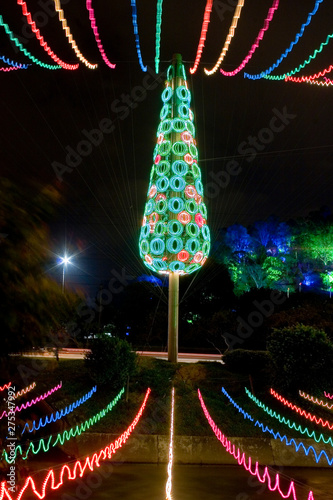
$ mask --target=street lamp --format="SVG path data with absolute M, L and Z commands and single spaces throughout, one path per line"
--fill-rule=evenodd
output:
M 63 265 L 62 285 L 62 291 L 64 294 L 65 280 L 65 269 L 67 266 L 67 264 L 71 264 L 72 263 L 69 256 L 68 258 L 65 253 L 65 256 L 61 258 L 60 264 Z

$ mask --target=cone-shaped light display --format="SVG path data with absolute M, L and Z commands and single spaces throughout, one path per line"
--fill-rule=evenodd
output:
M 140 254 L 146 266 L 151 270 L 163 274 L 176 273 L 182 275 L 191 273 L 199 269 L 206 262 L 210 249 L 210 232 L 207 223 L 207 210 L 203 198 L 203 187 L 200 170 L 195 135 L 194 115 L 190 107 L 191 94 L 188 88 L 185 71 L 181 56 L 177 54 L 173 58 L 172 65 L 168 68 L 165 88 L 162 93 L 162 106 L 160 114 L 160 121 L 157 131 L 157 141 L 153 155 L 153 163 L 139 242 Z

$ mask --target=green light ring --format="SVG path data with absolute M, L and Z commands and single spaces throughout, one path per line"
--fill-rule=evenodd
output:
M 201 203 L 199 206 L 199 211 L 201 215 L 205 218 L 207 218 L 207 208 L 205 204 L 206 203 Z
M 156 166 L 156 171 L 157 175 L 162 176 L 164 176 L 168 174 L 170 169 L 170 162 L 166 160 L 161 160 Z
M 206 240 L 210 240 L 210 231 L 208 226 L 206 225 L 208 224 L 204 224 L 201 229 L 202 235 L 205 241 Z
M 196 146 L 192 143 L 190 143 L 189 147 L 189 151 L 192 156 L 192 157 L 197 158 L 198 158 L 198 150 Z
M 187 152 L 188 154 L 188 145 L 185 143 L 181 141 L 176 141 L 172 146 L 172 151 L 175 155 L 180 156 L 184 156 Z
M 194 178 L 197 179 L 201 179 L 201 173 L 200 169 L 196 163 L 194 163 L 191 165 L 191 169 L 193 173 Z
M 158 127 L 157 134 L 157 135 L 164 134 L 164 135 L 170 133 L 170 132 L 172 128 L 172 120 L 168 118 L 167 118 L 161 122 L 160 123 Z
M 200 243 L 198 239 L 196 238 L 190 238 L 186 241 L 185 248 L 189 253 L 193 255 L 199 251 L 200 247 Z
M 189 133 L 194 137 L 195 135 L 195 128 L 192 122 L 188 120 L 186 120 L 186 128 Z
M 190 118 L 189 117 L 189 108 L 185 103 L 181 103 L 178 107 L 178 114 L 179 114 L 181 118 L 186 119 Z
M 157 236 L 164 236 L 167 230 L 167 226 L 165 222 L 160 221 L 158 222 L 157 222 L 155 226 L 154 233 Z
M 169 269 L 173 272 L 183 271 L 185 267 L 185 266 L 184 262 L 174 261 L 169 264 Z
M 179 237 L 171 237 L 167 239 L 166 244 L 167 250 L 171 253 L 175 254 L 180 252 L 183 248 L 183 242 L 181 238 Z
M 156 271 L 154 267 L 146 261 L 144 261 L 145 266 L 149 268 L 150 270 L 154 272 Z
M 179 197 L 174 197 L 170 199 L 168 203 L 168 207 L 171 212 L 177 214 L 183 210 L 184 208 L 184 201 Z M 174 205 L 177 204 L 177 206 Z
M 195 184 L 196 189 L 198 193 L 200 196 L 203 195 L 203 185 L 200 179 L 196 179 Z
M 149 250 L 149 244 L 147 240 L 148 239 L 142 239 L 140 243 L 140 252 L 144 255 L 148 254 Z
M 168 177 L 164 176 L 163 176 L 156 181 L 156 185 L 159 192 L 163 192 L 167 190 L 169 186 L 169 181 Z
M 146 216 L 151 214 L 154 211 L 155 205 L 154 201 L 151 198 L 146 204 L 145 210 L 145 214 Z
M 186 121 L 182 118 L 174 118 L 172 121 L 172 127 L 175 132 L 180 133 L 186 130 Z
M 210 250 L 210 241 L 204 241 L 202 248 L 202 251 L 205 257 L 208 257 Z
M 188 89 L 183 85 L 182 85 L 178 87 L 177 86 L 176 93 L 177 97 L 182 101 L 186 101 L 189 103 L 190 103 L 191 95 Z
M 158 214 L 164 214 L 166 212 L 167 208 L 167 201 L 162 199 L 159 199 L 155 204 L 155 209 Z
M 158 151 L 161 156 L 165 156 L 170 153 L 171 149 L 171 143 L 169 140 L 165 140 L 160 144 L 158 146 Z
M 191 214 L 195 215 L 198 211 L 198 206 L 194 199 L 190 199 L 186 201 L 185 204 L 186 211 L 190 213 Z
M 165 244 L 163 240 L 161 238 L 157 237 L 155 238 L 153 238 L 150 243 L 150 250 L 153 255 L 162 255 L 165 249 Z
M 192 238 L 194 238 L 198 237 L 200 230 L 197 224 L 191 222 L 186 225 L 186 231 L 188 235 Z
M 172 170 L 175 174 L 180 176 L 184 176 L 187 174 L 188 170 L 188 166 L 186 162 L 182 160 L 177 160 L 173 162 L 171 166 Z
M 167 226 L 169 234 L 173 236 L 180 236 L 183 232 L 184 226 L 177 220 L 171 220 L 170 222 L 169 220 L 168 226 Z M 176 230 L 175 228 L 176 226 Z
M 167 270 L 167 265 L 165 261 L 164 261 L 160 258 L 154 258 L 153 261 L 152 265 L 157 272 Z
M 163 91 L 161 97 L 163 102 L 166 103 L 170 100 L 173 94 L 173 90 L 172 90 L 171 86 L 167 86 Z M 169 73 L 169 69 L 173 66 L 170 66 L 168 70 Z
M 201 265 L 199 264 L 193 263 L 195 264 L 191 264 L 185 268 L 185 272 L 189 274 L 190 274 L 198 270 L 199 268 L 200 270 Z
M 161 120 L 165 120 L 170 111 L 171 108 L 170 107 L 168 104 L 164 104 L 161 110 L 160 114 L 160 118 Z
M 150 224 L 147 224 L 141 228 L 141 238 L 145 239 L 146 237 L 147 239 L 150 233 Z
M 176 192 L 178 192 L 183 191 L 186 185 L 186 183 L 183 177 L 177 176 L 172 176 L 170 179 L 170 189 Z

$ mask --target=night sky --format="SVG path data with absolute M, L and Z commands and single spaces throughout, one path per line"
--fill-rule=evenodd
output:
M 84 56 L 91 62 L 99 62 L 98 70 L 89 70 L 82 63 L 77 71 L 48 71 L 37 66 L 1 74 L 1 173 L 27 188 L 27 196 L 33 198 L 33 182 L 57 184 L 63 194 L 64 203 L 51 227 L 50 250 L 61 254 L 66 241 L 70 252 L 81 252 L 75 260 L 79 268 L 68 270 L 67 283 L 84 285 L 92 296 L 101 280 L 109 280 L 111 270 L 125 268 L 127 273 L 136 276 L 148 272 L 139 257 L 138 240 L 156 137 L 164 78 L 154 72 L 156 1 L 137 0 L 138 22 L 143 62 L 150 67 L 151 76 L 142 73 L 137 57 L 132 22 L 130 0 L 114 1 L 92 0 L 99 34 L 108 58 L 118 66 L 113 71 L 104 64 L 95 42 L 84 0 L 66 0 L 62 4 L 71 32 Z M 332 87 L 261 80 L 254 81 L 244 78 L 244 70 L 230 78 L 221 75 L 205 76 L 203 68 L 213 68 L 222 48 L 233 16 L 235 0 L 215 1 L 200 67 L 192 77 L 189 72 L 195 58 L 206 0 L 163 0 L 160 72 L 166 71 L 174 52 L 180 53 L 185 63 L 195 119 L 199 153 L 213 242 L 219 229 L 236 223 L 247 225 L 274 214 L 284 220 L 304 215 L 325 205 L 332 207 L 333 154 L 332 131 Z M 280 5 L 262 42 L 245 69 L 249 73 L 259 73 L 276 61 L 289 45 L 316 4 L 313 0 L 280 1 Z M 272 0 L 246 0 L 236 32 L 222 66 L 226 70 L 234 70 L 248 53 L 267 15 Z M 323 0 L 309 27 L 291 53 L 272 74 L 280 75 L 301 64 L 332 33 L 333 3 Z M 65 61 L 74 65 L 77 60 L 51 7 L 46 15 L 43 8 L 53 2 L 28 0 L 28 10 L 39 15 L 41 33 L 57 55 Z M 4 0 L 0 8 L 3 19 L 30 52 L 44 62 L 53 63 L 23 23 L 21 7 L 13 0 Z M 80 161 L 71 156 L 76 166 L 57 179 L 53 162 L 65 165 L 67 152 L 77 150 L 79 143 L 107 117 L 114 122 L 114 130 L 94 139 L 96 143 Z M 310 75 L 332 64 L 332 40 L 299 75 Z M 0 54 L 23 63 L 31 62 L 14 48 L 2 27 L 0 34 Z M 135 90 L 138 86 L 147 88 L 145 93 Z M 226 176 L 228 169 L 237 175 Z

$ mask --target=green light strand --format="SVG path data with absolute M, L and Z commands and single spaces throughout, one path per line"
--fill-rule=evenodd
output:
M 283 80 L 287 77 L 292 76 L 297 73 L 317 57 L 317 56 L 329 42 L 332 37 L 333 39 L 333 33 L 328 35 L 325 41 L 326 42 L 321 43 L 320 47 L 314 51 L 312 55 L 296 68 L 293 70 L 289 72 L 282 75 L 265 75 L 264 77 L 265 79 L 274 80 Z
M 125 391 L 123 387 L 116 397 L 101 411 L 81 424 L 64 431 L 62 434 L 58 433 L 53 443 L 51 443 L 55 435 L 50 435 L 45 442 L 44 437 L 40 439 L 36 448 L 34 443 L 30 441 L 28 449 L 24 452 L 19 444 L 15 449 L 15 454 L 9 458 L 6 450 L 3 450 L 2 455 L 5 460 L 8 464 L 13 464 L 15 461 L 18 453 L 20 454 L 23 460 L 26 460 L 30 451 L 35 455 L 41 451 L 45 452 L 49 451 L 50 447 L 54 447 L 59 443 L 62 445 L 71 438 L 78 436 L 104 417 L 116 404 L 118 402 Z
M 157 4 L 156 25 L 156 33 L 155 54 L 155 71 L 158 75 L 159 70 L 160 54 L 160 46 L 161 34 L 162 12 L 162 6 L 163 0 L 157 0 Z
M 14 35 L 7 24 L 3 21 L 3 18 L 0 14 L 0 25 L 4 28 L 6 33 L 9 37 L 11 41 L 15 43 L 15 44 L 23 54 L 35 63 L 35 64 L 40 66 L 46 69 L 52 70 L 61 69 L 61 65 L 50 65 L 42 62 L 33 56 L 30 52 L 26 50 L 16 37 Z
M 318 444 L 321 440 L 326 444 L 328 444 L 333 447 L 333 442 L 332 437 L 327 438 L 321 433 L 318 437 L 314 431 L 310 432 L 307 427 L 303 427 L 287 419 L 276 412 L 269 408 L 265 405 L 259 400 L 246 388 L 245 389 L 246 393 L 249 398 L 259 407 L 265 411 L 268 415 L 279 420 L 279 422 L 284 424 L 288 426 L 291 430 L 293 429 L 302 434 L 306 434 L 309 438 L 314 439 Z

